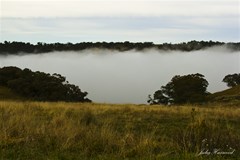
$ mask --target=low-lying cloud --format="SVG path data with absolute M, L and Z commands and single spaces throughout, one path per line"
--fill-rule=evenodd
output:
M 7 66 L 17 66 L 21 68 L 29 68 L 36 72 L 37 70 L 51 73 L 59 73 L 67 77 L 68 81 L 77 85 L 84 91 L 89 91 L 89 98 L 96 102 L 119 103 L 146 103 L 148 94 L 151 94 L 162 86 L 169 82 L 172 77 L 176 75 L 182 75 L 196 73 L 204 74 L 209 83 L 208 91 L 214 92 L 226 89 L 226 85 L 221 82 L 225 75 L 240 72 L 240 52 L 232 52 L 223 46 L 221 47 L 215 47 L 204 50 L 189 52 L 184 52 L 174 51 L 168 52 L 153 50 L 147 50 L 143 52 L 133 51 L 122 52 L 105 50 L 88 50 L 77 52 L 57 52 L 35 55 L 9 56 L 0 57 L 0 67 Z

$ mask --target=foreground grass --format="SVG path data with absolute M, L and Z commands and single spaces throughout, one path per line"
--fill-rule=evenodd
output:
M 224 159 L 237 159 L 240 155 L 240 115 L 240 107 L 234 106 L 229 107 L 217 105 L 215 106 L 177 106 L 171 107 L 139 105 L 121 105 L 99 104 L 63 103 L 18 102 L 4 101 L 0 101 L 0 159 L 82 159 L 167 159 Z M 234 153 L 230 155 L 219 155 L 220 151 L 230 152 L 235 149 Z M 209 155 L 197 155 L 202 151 L 208 151 L 212 153 Z

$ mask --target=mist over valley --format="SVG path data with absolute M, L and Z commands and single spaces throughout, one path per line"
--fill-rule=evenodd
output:
M 174 75 L 180 75 L 198 73 L 202 73 L 209 82 L 208 91 L 211 92 L 215 92 L 228 88 L 222 81 L 223 77 L 228 74 L 240 72 L 240 52 L 231 50 L 225 46 L 218 46 L 200 50 L 187 52 L 179 51 L 167 51 L 152 49 L 147 49 L 140 51 L 132 50 L 121 52 L 116 50 L 96 49 L 91 49 L 79 51 L 58 51 L 41 54 L 27 54 L 0 56 L 0 67 L 9 66 L 16 66 L 23 69 L 28 68 L 34 71 L 42 71 L 48 73 L 58 73 L 66 77 L 69 82 L 77 85 L 84 91 L 86 91 L 90 94 L 87 96 L 95 102 L 114 103 L 134 103 L 139 104 L 147 102 L 147 96 L 167 83 Z

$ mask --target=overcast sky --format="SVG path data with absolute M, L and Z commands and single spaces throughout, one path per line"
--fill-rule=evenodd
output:
M 43 42 L 64 42 L 101 41 L 151 41 L 156 43 L 171 42 L 179 42 L 193 40 L 215 40 L 228 42 L 233 41 L 235 42 L 240 41 L 240 7 L 239 0 L 157 0 L 153 1 L 149 0 L 130 0 L 126 1 L 112 0 L 60 0 L 30 0 L 1 0 L 0 11 L 1 16 L 0 23 L 0 33 L 1 41 L 22 41 L 35 43 L 40 41 Z

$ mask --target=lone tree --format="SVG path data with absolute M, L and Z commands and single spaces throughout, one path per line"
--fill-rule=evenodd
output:
M 203 102 L 204 102 L 206 97 L 206 95 L 208 95 L 207 89 L 208 83 L 206 79 L 204 79 L 204 76 L 198 73 L 196 74 L 192 74 L 181 76 L 177 75 L 172 78 L 170 82 L 166 85 L 161 87 L 161 89 L 156 91 L 153 95 L 153 99 L 149 94 L 149 98 L 148 103 L 153 104 L 166 104 L 164 105 L 171 104 L 196 103 Z
M 240 85 L 240 73 L 237 74 L 237 73 L 233 74 L 230 74 L 225 76 L 223 80 L 223 82 L 227 83 L 228 88 L 229 87 L 233 87 L 239 85 Z

